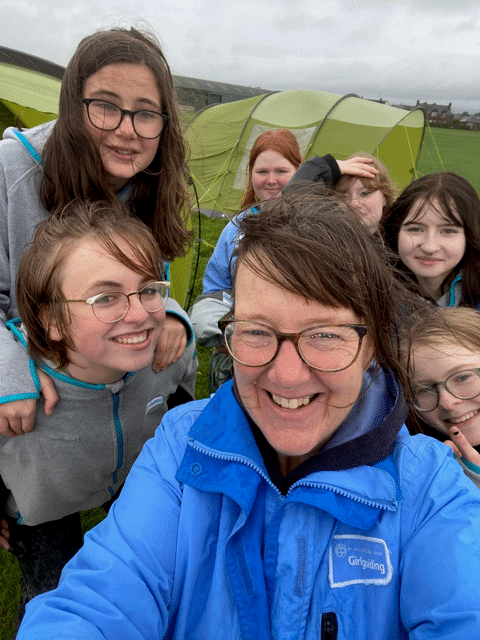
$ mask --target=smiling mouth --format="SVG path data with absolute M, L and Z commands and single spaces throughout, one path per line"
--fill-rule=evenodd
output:
M 437 258 L 425 256 L 417 256 L 416 259 L 421 262 L 431 263 L 433 264 L 434 263 L 441 262 L 441 260 Z
M 445 422 L 452 425 L 457 425 L 467 421 L 468 420 L 476 416 L 480 411 L 480 409 L 477 409 L 457 418 L 453 418 L 445 419 Z
M 128 334 L 112 338 L 113 341 L 120 344 L 131 345 L 137 345 L 146 342 L 149 338 L 152 330 L 150 329 L 143 332 L 135 334 Z
M 286 398 L 275 395 L 269 392 L 266 393 L 268 394 L 275 404 L 283 408 L 294 410 L 307 405 L 311 403 L 312 400 L 319 396 L 318 393 L 311 396 L 296 398 Z
M 109 149 L 113 152 L 119 155 L 127 157 L 137 155 L 137 151 L 130 149 L 123 149 L 110 145 L 109 144 Z

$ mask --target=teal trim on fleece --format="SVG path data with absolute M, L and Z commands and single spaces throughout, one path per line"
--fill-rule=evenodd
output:
M 22 133 L 18 129 L 13 129 L 14 135 L 18 138 L 20 142 L 34 160 L 41 166 L 41 157 L 39 154 Z
M 449 289 L 449 298 L 448 305 L 449 307 L 453 307 L 457 306 L 456 303 L 456 298 L 455 285 L 462 280 L 462 276 L 460 273 L 452 282 Z
M 73 378 L 66 374 L 54 369 L 47 364 L 43 362 L 37 364 L 32 360 L 30 360 L 30 371 L 38 390 L 40 393 L 40 382 L 36 371 L 36 367 L 39 368 L 50 376 L 75 386 L 88 389 L 101 390 L 105 388 L 105 384 L 94 384 L 83 382 Z M 19 328 L 21 321 L 19 317 L 11 320 L 6 323 L 7 327 L 24 348 L 28 352 L 25 336 Z
M 119 414 L 120 398 L 118 393 L 112 394 L 113 410 L 113 417 L 117 443 L 117 466 L 112 475 L 112 481 L 114 485 L 118 482 L 118 471 L 123 467 L 124 461 L 124 437 Z M 109 487 L 108 490 L 113 492 L 113 488 Z

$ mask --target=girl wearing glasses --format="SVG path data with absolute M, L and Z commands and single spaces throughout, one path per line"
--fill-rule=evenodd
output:
M 419 418 L 422 431 L 444 442 L 452 448 L 456 457 L 469 477 L 480 487 L 480 313 L 470 308 L 442 308 L 431 312 L 416 319 L 409 328 L 410 364 L 412 368 L 413 392 L 413 405 Z
M 168 411 L 153 439 L 145 445 L 107 519 L 86 535 L 84 546 L 65 568 L 58 589 L 31 602 L 19 638 L 82 640 L 88 638 L 267 640 L 288 638 L 346 640 L 424 639 L 478 640 L 480 628 L 478 565 L 478 532 L 480 528 L 480 494 L 443 445 L 422 435 L 411 436 L 403 425 L 406 411 L 401 385 L 408 380 L 395 329 L 406 321 L 401 311 L 419 305 L 395 278 L 381 242 L 343 205 L 325 196 L 309 197 L 293 194 L 268 201 L 256 215 L 240 220 L 233 289 L 233 315 L 223 325 L 226 344 L 234 360 L 233 381 L 224 383 L 212 397 Z
M 18 555 L 24 578 L 24 602 L 37 594 L 56 586 L 63 566 L 82 544 L 79 511 L 101 506 L 116 495 L 145 441 L 152 436 L 168 407 L 193 399 L 197 365 L 192 342 L 177 361 L 156 374 L 151 368 L 155 347 L 163 330 L 169 285 L 161 280 L 162 258 L 153 235 L 142 222 L 105 203 L 82 204 L 77 201 L 60 214 L 52 216 L 42 224 L 20 263 L 17 290 L 20 319 L 8 321 L 7 328 L 29 360 L 32 372 L 37 367 L 54 379 L 60 401 L 50 416 L 45 416 L 38 378 L 34 394 L 19 393 L 16 381 L 2 376 L 2 402 L 30 397 L 38 400 L 34 431 L 15 438 L 0 437 L 0 472 L 8 492 L 5 507 L 6 513 L 0 545 Z
M 83 39 L 66 68 L 61 87 L 58 120 L 24 131 L 8 128 L 0 145 L 0 343 L 2 374 L 22 385 L 26 394 L 34 392 L 26 357 L 16 346 L 4 325 L 6 321 L 18 315 L 15 283 L 20 261 L 38 223 L 77 198 L 91 201 L 100 200 L 124 206 L 125 210 L 139 218 L 151 229 L 165 259 L 170 260 L 184 253 L 189 240 L 185 222 L 188 205 L 186 182 L 185 148 L 180 126 L 171 73 L 158 43 L 152 35 L 132 28 L 100 31 Z M 166 306 L 167 315 L 156 353 L 154 369 L 162 369 L 180 356 L 192 334 L 189 323 L 185 321 L 176 302 L 169 299 Z M 32 399 L 0 405 L 0 433 L 12 436 L 30 431 L 34 423 L 35 403 Z M 47 413 L 51 410 L 57 398 L 49 376 L 40 374 Z

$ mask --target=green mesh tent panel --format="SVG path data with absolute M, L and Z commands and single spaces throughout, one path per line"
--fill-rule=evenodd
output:
M 290 129 L 296 136 L 305 158 L 328 153 L 341 160 L 359 151 L 366 151 L 376 155 L 385 163 L 400 189 L 406 186 L 412 179 L 423 139 L 425 116 L 421 109 L 410 112 L 361 99 L 353 95 L 342 96 L 318 91 L 297 90 L 264 95 L 240 101 L 206 108 L 195 116 L 187 128 L 187 138 L 191 148 L 190 170 L 199 196 L 200 207 L 232 214 L 238 210 L 246 181 L 248 155 L 255 139 L 266 130 L 282 127 Z

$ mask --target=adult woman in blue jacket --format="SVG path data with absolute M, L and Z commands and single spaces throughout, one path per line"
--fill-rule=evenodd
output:
M 389 638 L 477 640 L 480 632 L 478 531 L 480 526 L 480 495 L 444 446 L 427 436 L 410 436 L 403 426 L 405 403 L 399 382 L 406 378 L 395 333 L 405 303 L 415 306 L 392 273 L 380 242 L 342 206 L 325 198 L 304 198 L 273 199 L 256 216 L 246 216 L 240 224 L 232 317 L 223 324 L 226 344 L 234 360 L 234 382 L 224 384 L 213 397 L 168 412 L 152 440 L 145 446 L 108 518 L 86 536 L 85 546 L 65 568 L 58 589 L 31 602 L 19 636 L 20 640 L 65 637 L 72 639 L 221 639 L 265 640 L 275 638 L 384 640 Z

